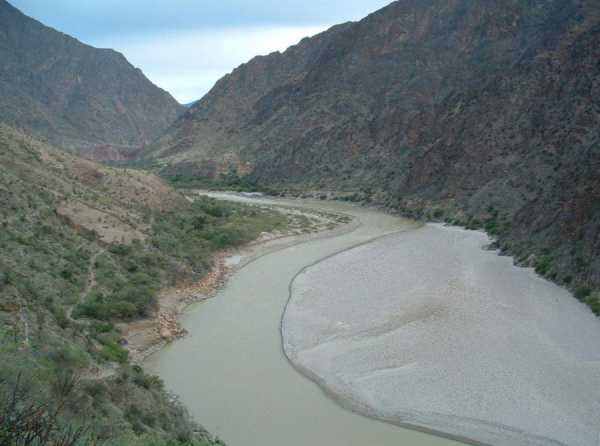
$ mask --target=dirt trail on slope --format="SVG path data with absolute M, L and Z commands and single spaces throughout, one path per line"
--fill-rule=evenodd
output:
M 100 255 L 106 252 L 104 249 L 100 249 L 93 254 L 89 261 L 88 270 L 88 275 L 85 289 L 83 291 L 80 295 L 78 301 L 69 307 L 66 314 L 68 319 L 71 321 L 74 321 L 72 314 L 76 306 L 84 302 L 93 288 L 96 286 L 96 274 L 94 266 L 97 259 Z M 77 321 L 79 323 L 83 321 Z

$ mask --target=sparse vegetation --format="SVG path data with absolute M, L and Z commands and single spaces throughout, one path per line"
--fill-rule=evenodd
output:
M 192 176 L 179 174 L 165 177 L 174 187 L 183 189 L 224 190 L 242 192 L 254 192 L 263 190 L 260 186 L 256 179 L 250 176 L 240 176 L 234 172 L 220 175 L 216 178 L 203 177 L 199 176 Z
M 8 341 L 3 333 L 1 356 L 6 362 L 0 370 L 0 445 L 45 446 L 81 446 L 88 445 L 127 446 L 152 444 L 158 446 L 205 446 L 219 444 L 192 422 L 181 405 L 164 391 L 163 383 L 157 378 L 148 375 L 139 367 L 124 364 L 115 376 L 106 382 L 85 377 L 87 362 L 82 362 L 85 353 L 72 351 L 72 347 L 65 347 L 50 351 L 43 359 L 19 349 L 16 343 Z
M 119 320 L 125 321 L 150 316 L 156 304 L 156 295 L 161 288 L 181 281 L 198 279 L 209 271 L 213 254 L 218 250 L 243 244 L 256 238 L 261 232 L 278 228 L 283 230 L 287 219 L 279 213 L 228 203 L 221 203 L 205 197 L 197 199 L 186 211 L 161 211 L 153 214 L 151 232 L 145 242 L 136 241 L 129 245 L 116 244 L 109 247 L 106 254 L 96 259 L 96 285 L 85 301 L 81 302 L 74 311 L 74 317 L 104 321 Z
M 0 444 L 28 444 L 57 446 L 98 444 L 115 445 L 198 446 L 218 443 L 194 425 L 181 405 L 167 394 L 159 380 L 130 365 L 120 331 L 113 322 L 143 318 L 155 311 L 157 292 L 161 287 L 198 279 L 208 272 L 214 252 L 225 247 L 236 246 L 257 237 L 263 231 L 286 227 L 286 217 L 272 210 L 222 203 L 204 197 L 191 204 L 148 174 L 98 166 L 60 153 L 0 126 L 0 362 L 0 391 L 3 396 L 17 394 L 20 400 L 15 404 L 0 403 Z M 43 419 L 46 424 L 16 426 L 10 422 L 16 415 L 25 421 L 44 411 L 54 415 Z M 80 214 L 66 215 L 57 211 L 65 203 L 75 203 Z M 108 232 L 115 221 L 125 235 L 122 241 Z M 16 438 L 23 435 L 38 439 L 36 443 L 19 443 Z M 88 209 L 94 209 L 93 218 L 84 217 Z

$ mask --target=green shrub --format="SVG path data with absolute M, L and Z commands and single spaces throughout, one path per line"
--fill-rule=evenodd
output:
M 102 346 L 101 352 L 101 356 L 107 361 L 119 363 L 123 364 L 127 362 L 128 358 L 129 352 L 117 343 L 110 341 L 106 341 Z
M 587 298 L 591 295 L 591 289 L 587 287 L 580 287 L 576 289 L 574 294 L 577 299 L 581 301 L 585 300 Z
M 114 331 L 114 326 L 112 323 L 104 322 L 94 322 L 90 325 L 91 331 L 92 333 L 99 334 L 103 334 L 110 333 Z
M 92 300 L 82 303 L 78 304 L 75 308 L 73 312 L 73 317 L 77 319 L 83 318 L 94 319 L 103 321 L 107 321 L 111 319 L 111 314 L 110 310 L 105 303 L 96 300 Z
M 485 222 L 484 228 L 487 233 L 495 236 L 500 234 L 501 230 L 500 226 L 495 216 L 494 216 L 490 218 Z
M 109 249 L 110 252 L 116 255 L 123 256 L 131 255 L 132 249 L 130 246 L 124 244 L 119 244 L 115 245 L 112 245 Z
M 72 269 L 68 268 L 66 268 L 62 270 L 60 274 L 62 278 L 68 281 L 72 281 L 74 277 L 75 273 Z
M 137 285 L 131 284 L 122 289 L 114 296 L 115 302 L 111 304 L 111 308 L 115 308 L 119 310 L 126 311 L 131 308 L 122 304 L 127 303 L 133 305 L 134 313 L 130 317 L 138 316 L 142 317 L 150 315 L 152 307 L 153 307 L 156 301 L 155 296 L 158 287 L 151 287 L 144 285 Z
M 552 259 L 548 256 L 540 256 L 536 261 L 535 270 L 538 274 L 543 276 L 547 274 L 551 268 L 552 266 Z
M 141 312 L 138 309 L 135 304 L 129 302 L 121 301 L 110 304 L 110 313 L 112 317 L 119 319 L 126 320 L 132 319 Z
M 133 382 L 138 386 L 146 389 L 157 388 L 159 389 L 163 387 L 163 383 L 158 377 L 145 374 L 144 372 L 136 372 L 133 377 Z

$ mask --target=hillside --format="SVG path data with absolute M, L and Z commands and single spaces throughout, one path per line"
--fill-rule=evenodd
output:
M 99 444 L 108 445 L 203 446 L 219 444 L 190 419 L 186 411 L 165 389 L 160 379 L 148 375 L 131 361 L 125 331 L 133 324 L 158 318 L 160 308 L 159 293 L 163 288 L 185 286 L 208 276 L 216 251 L 256 239 L 262 232 L 285 226 L 286 218 L 278 212 L 203 199 L 191 203 L 158 178 L 144 172 L 110 168 L 57 150 L 0 123 L 0 337 L 0 444 L 39 444 L 20 442 L 25 433 L 45 444 Z
M 152 84 L 141 71 L 130 64 L 122 54 L 108 49 L 97 49 L 84 44 L 69 36 L 47 27 L 24 15 L 5 0 L 0 0 L 0 121 L 67 150 L 95 159 L 124 159 L 160 135 L 184 109 L 166 92 Z
M 600 64 L 600 7 L 597 2 L 582 0 L 511 0 L 503 2 L 475 2 L 468 0 L 400 0 L 356 23 L 345 23 L 282 52 L 256 58 L 222 79 L 144 155 L 162 165 L 165 176 L 214 176 L 234 170 L 263 186 L 300 192 L 315 190 L 385 205 L 411 215 L 484 228 L 499 238 L 499 246 L 553 280 L 577 288 L 582 299 L 589 299 L 589 288 L 600 288 Z

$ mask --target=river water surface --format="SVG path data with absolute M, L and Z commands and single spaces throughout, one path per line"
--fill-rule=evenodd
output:
M 500 446 L 598 446 L 600 442 L 600 323 L 588 309 L 577 301 L 565 290 L 536 276 L 532 270 L 515 267 L 511 259 L 483 249 L 490 241 L 484 233 L 434 225 L 422 225 L 373 210 L 335 203 L 292 201 L 293 205 L 349 214 L 356 218 L 347 230 L 277 250 L 267 249 L 254 260 L 236 272 L 214 299 L 192 307 L 182 320 L 191 335 L 149 359 L 147 368 L 161 376 L 204 426 L 232 446 L 296 446 L 315 445 L 342 446 L 430 446 L 459 444 L 453 441 L 397 426 L 412 425 Z M 342 404 L 338 405 L 321 388 L 297 372 L 297 368 L 317 382 Z M 341 405 L 374 417 L 370 419 L 343 409 Z M 381 423 L 376 417 L 398 425 Z
M 306 242 L 265 255 L 236 272 L 215 298 L 191 307 L 182 319 L 183 326 L 190 332 L 189 336 L 171 345 L 147 360 L 146 367 L 149 371 L 158 374 L 207 430 L 223 439 L 230 446 L 296 446 L 317 445 L 340 446 L 452 446 L 460 443 L 377 421 L 343 409 L 317 386 L 294 369 L 283 354 L 280 327 L 283 311 L 288 300 L 290 283 L 303 268 L 335 253 L 390 233 L 413 229 L 416 225 L 410 221 L 375 211 L 342 204 L 315 202 L 304 204 L 310 207 L 350 214 L 360 220 L 360 226 L 350 233 Z M 278 203 L 300 205 L 296 201 Z

